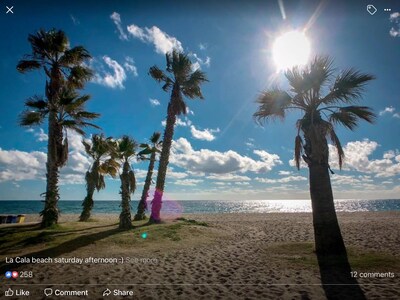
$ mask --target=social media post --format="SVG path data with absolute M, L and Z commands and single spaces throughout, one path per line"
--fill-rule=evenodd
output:
M 400 125 L 399 73 L 400 5 L 399 1 L 291 1 L 287 0 L 217 1 L 40 1 L 11 0 L 0 2 L 1 47 L 0 64 L 0 280 L 0 299 L 191 299 L 397 299 L 400 292 L 399 232 L 400 228 L 400 146 L 398 140 Z

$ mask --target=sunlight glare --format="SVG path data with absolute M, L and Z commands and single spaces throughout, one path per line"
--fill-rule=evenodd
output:
M 275 40 L 272 51 L 273 55 L 273 59 L 277 67 L 278 71 L 285 70 L 293 67 L 297 65 L 303 65 L 307 63 L 310 53 L 310 43 L 309 41 L 303 32 L 295 31 L 291 31 L 282 35 Z

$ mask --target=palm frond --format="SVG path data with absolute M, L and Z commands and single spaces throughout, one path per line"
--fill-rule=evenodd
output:
M 292 97 L 286 92 L 275 87 L 274 89 L 262 92 L 256 101 L 259 105 L 258 110 L 252 115 L 258 123 L 261 124 L 265 121 L 271 119 L 279 118 L 283 119 L 285 116 L 285 111 L 292 102 Z
M 295 139 L 295 160 L 296 166 L 299 171 L 300 168 L 300 158 L 301 158 L 303 142 L 301 136 L 299 135 L 297 135 Z
M 325 97 L 320 100 L 321 103 L 327 104 L 331 104 L 340 102 L 347 103 L 352 103 L 361 98 L 364 88 L 367 83 L 376 77 L 370 74 L 362 73 L 356 70 L 351 68 L 341 73 L 336 79 L 331 90 Z
M 338 155 L 339 167 L 341 170 L 342 168 L 342 166 L 345 155 L 340 141 L 335 132 L 333 126 L 328 126 L 328 132 L 330 139 L 337 150 Z
M 161 70 L 156 66 L 151 66 L 149 70 L 149 75 L 158 82 L 166 82 L 168 78 L 164 73 L 162 70 Z
M 137 145 L 136 141 L 132 138 L 126 135 L 125 134 L 118 142 L 118 152 L 121 158 L 127 160 L 134 155 L 136 151 Z
M 25 111 L 21 113 L 19 120 L 19 124 L 22 126 L 33 126 L 42 124 L 45 118 L 45 114 L 41 112 L 31 111 Z
M 83 136 L 87 135 L 86 134 L 85 131 L 81 128 L 81 124 L 77 122 L 74 120 L 63 120 L 58 123 L 64 127 L 62 128 L 66 128 L 74 131 Z
M 48 103 L 47 100 L 41 97 L 37 96 L 35 96 L 28 98 L 25 102 L 25 106 L 31 109 L 34 109 L 42 112 L 46 111 L 48 107 Z
M 331 113 L 329 116 L 329 121 L 334 124 L 339 124 L 346 127 L 351 130 L 353 130 L 357 127 L 359 119 L 362 119 L 370 123 L 373 123 L 376 117 L 371 108 L 363 106 L 349 106 L 340 108 L 336 111 Z
M 150 138 L 151 139 L 149 139 L 152 144 L 156 144 L 158 143 L 161 136 L 161 133 L 157 131 L 158 132 L 154 132 Z
M 202 83 L 207 82 L 208 82 L 208 80 L 205 74 L 205 73 L 200 70 L 197 70 L 190 74 L 189 79 L 182 84 L 182 91 L 184 95 L 192 99 L 194 98 L 198 98 L 203 99 L 203 95 L 202 95 L 200 87 Z
M 129 191 L 130 193 L 134 193 L 136 189 L 136 180 L 134 172 L 131 170 L 129 173 Z
M 71 97 L 62 97 L 60 100 L 61 105 L 63 105 L 66 112 L 67 111 L 69 113 L 76 112 L 74 111 L 79 111 L 83 109 L 85 104 L 89 99 L 90 101 L 90 95 L 86 95 L 79 97 L 76 95 L 75 95 Z
M 94 158 L 94 154 L 92 150 L 92 144 L 90 144 L 84 140 L 82 140 L 82 143 L 85 149 L 85 152 L 93 158 Z
M 89 68 L 82 65 L 77 65 L 70 68 L 70 71 L 67 82 L 70 87 L 79 89 L 83 88 L 84 84 L 90 80 L 93 76 L 93 71 Z
M 37 60 L 33 59 L 31 60 L 20 60 L 17 65 L 17 69 L 20 73 L 24 73 L 41 68 L 42 64 Z
M 73 115 L 74 117 L 75 118 L 81 120 L 83 119 L 88 120 L 92 120 L 97 118 L 101 116 L 100 115 L 99 113 L 95 113 L 84 111 L 80 111 Z M 98 126 L 88 125 L 94 127 L 99 128 Z
M 59 64 L 62 66 L 67 67 L 72 67 L 78 65 L 80 65 L 87 60 L 91 58 L 91 56 L 87 50 L 82 46 L 76 46 L 76 47 L 66 50 L 59 60 Z

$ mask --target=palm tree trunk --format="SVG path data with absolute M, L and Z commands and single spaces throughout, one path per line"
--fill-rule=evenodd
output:
M 338 222 L 334 205 L 333 196 L 329 173 L 328 164 L 311 163 L 309 167 L 309 171 L 310 191 L 312 204 L 314 232 L 315 236 L 315 244 L 317 253 L 323 256 L 345 256 L 347 255 L 345 247 Z
M 82 212 L 80 216 L 79 221 L 83 222 L 87 222 L 90 218 L 91 214 L 91 211 L 94 205 L 93 194 L 94 196 L 95 186 L 92 184 L 87 183 L 87 194 L 82 204 L 83 208 Z
M 148 195 L 151 184 L 154 167 L 155 162 L 156 158 L 156 152 L 153 152 L 150 157 L 150 160 L 147 174 L 143 190 L 142 195 L 137 208 L 137 212 L 134 218 L 135 221 L 141 220 L 145 220 L 146 219 L 145 212 L 147 209 L 147 202 L 146 202 L 149 195 Z
M 48 125 L 48 150 L 46 167 L 47 171 L 46 177 L 47 181 L 45 196 L 45 207 L 41 213 L 42 217 L 41 227 L 43 228 L 51 226 L 58 222 L 59 213 L 57 205 L 59 198 L 58 182 L 59 180 L 59 170 L 57 162 L 58 157 L 57 150 L 57 123 L 56 112 L 50 110 L 49 114 Z
M 119 228 L 125 230 L 130 229 L 132 228 L 131 213 L 130 201 L 131 201 L 130 195 L 129 182 L 129 164 L 126 160 L 123 166 L 123 171 L 120 177 L 121 181 L 121 197 L 122 199 L 121 204 L 121 208 L 122 210 L 120 216 Z
M 313 222 L 316 253 L 321 276 L 321 280 L 327 299 L 365 299 L 363 292 L 359 286 L 357 280 L 351 277 L 351 268 L 348 259 L 347 253 L 339 225 L 335 209 L 332 188 L 330 179 L 328 159 L 329 155 L 328 146 L 323 130 L 316 126 L 313 132 L 305 133 L 306 143 L 304 147 L 306 155 L 304 158 L 308 165 L 309 169 L 309 181 L 312 206 Z
M 169 161 L 170 150 L 171 148 L 174 131 L 174 127 L 176 120 L 176 116 L 173 109 L 172 104 L 173 99 L 175 91 L 175 88 L 172 93 L 172 99 L 168 105 L 166 125 L 164 132 L 163 141 L 158 170 L 156 185 L 156 189 L 154 193 L 154 197 L 152 201 L 152 207 L 150 219 L 150 222 L 155 223 L 161 222 L 160 213 L 162 205 L 162 200 L 165 184 L 167 169 Z

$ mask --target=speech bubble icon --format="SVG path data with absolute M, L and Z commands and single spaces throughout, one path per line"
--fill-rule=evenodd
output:
M 47 295 L 47 297 L 52 295 L 53 293 L 53 292 L 52 288 L 48 288 L 44 289 L 44 293 L 46 297 Z

